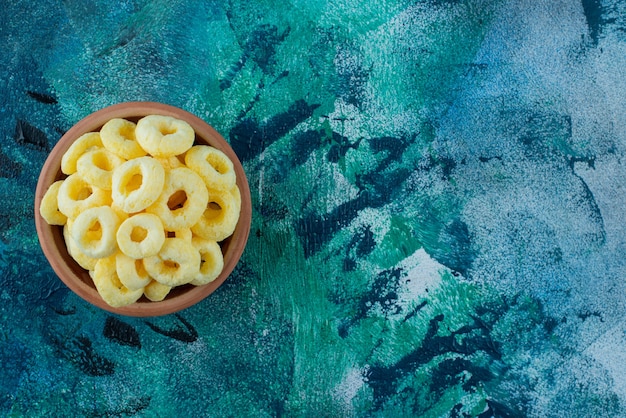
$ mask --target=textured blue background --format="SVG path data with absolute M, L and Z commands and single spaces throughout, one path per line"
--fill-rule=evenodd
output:
M 615 0 L 438 0 L 232 1 L 144 0 L 114 2 L 81 0 L 27 2 L 4 0 L 0 20 L 0 416 L 176 416 L 183 410 L 194 416 L 618 417 L 626 410 L 626 225 L 624 221 L 626 165 L 626 2 Z M 35 234 L 32 208 L 37 175 L 49 151 L 67 128 L 94 110 L 128 100 L 154 100 L 178 106 L 203 118 L 227 138 L 244 163 L 252 191 L 254 218 L 248 247 L 233 276 L 211 297 L 182 313 L 148 320 L 115 316 L 88 305 L 64 288 L 44 259 Z

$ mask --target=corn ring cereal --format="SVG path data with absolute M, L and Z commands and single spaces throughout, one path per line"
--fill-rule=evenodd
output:
M 124 163 L 114 170 L 112 177 L 112 197 L 114 205 L 128 213 L 133 213 L 141 211 L 154 203 L 159 197 L 164 187 L 165 171 L 162 165 L 157 161 L 150 157 L 146 156 L 130 160 Z
M 182 167 L 167 171 L 163 191 L 157 200 L 145 211 L 155 214 L 161 219 L 166 230 L 172 231 L 185 228 L 188 228 L 197 223 L 206 207 L 209 197 L 208 191 L 199 175 L 189 168 Z
M 121 165 L 125 160 L 105 148 L 96 148 L 87 152 L 78 158 L 77 163 L 77 173 L 85 180 L 89 183 L 104 190 L 111 190 L 113 170 Z
M 62 156 L 61 165 L 61 170 L 64 174 L 69 175 L 75 173 L 77 170 L 77 161 L 79 157 L 89 150 L 95 148 L 101 147 L 103 146 L 99 132 L 90 132 L 84 134 L 75 141 Z
M 241 200 L 239 189 L 235 186 L 228 192 L 221 192 L 209 191 L 209 202 L 199 221 L 191 227 L 193 233 L 202 238 L 219 242 L 223 240 L 232 234 L 238 222 Z
M 150 283 L 152 279 L 145 269 L 142 259 L 135 259 L 128 256 L 121 252 L 118 252 L 115 256 L 117 274 L 122 284 L 130 290 L 137 290 L 142 289 Z
M 116 256 L 110 256 L 105 258 L 99 259 L 92 273 L 90 274 L 98 292 L 106 303 L 113 307 L 120 307 L 132 304 L 138 300 L 143 294 L 143 289 L 133 290 L 128 289 L 120 280 L 116 270 Z
M 200 253 L 193 246 L 191 242 L 178 238 L 167 238 L 158 255 L 145 258 L 144 263 L 145 268 L 149 275 L 162 284 L 173 287 L 189 283 L 195 278 L 199 271 L 201 260 Z
M 222 271 L 224 264 L 223 256 L 219 244 L 215 241 L 206 240 L 195 236 L 192 240 L 192 244 L 198 251 L 200 255 L 201 261 L 199 272 L 195 279 L 190 283 L 197 286 L 209 283 L 216 279 Z
M 58 180 L 51 185 L 45 193 L 40 204 L 40 214 L 49 225 L 65 225 L 67 218 L 63 213 L 59 211 L 58 204 L 58 192 L 64 180 Z
M 171 286 L 164 285 L 153 279 L 149 284 L 145 286 L 144 291 L 144 295 L 150 300 L 154 302 L 160 301 L 164 300 L 171 290 Z
M 90 208 L 79 214 L 73 222 L 70 228 L 70 234 L 79 249 L 89 257 L 98 258 L 108 257 L 116 252 L 118 248 L 116 240 L 116 232 L 120 224 L 119 219 L 113 210 L 108 206 L 99 206 Z
M 63 229 L 63 234 L 66 245 L 68 252 L 73 259 L 83 268 L 90 271 L 94 269 L 98 259 L 85 255 L 77 246 L 71 236 L 69 231 L 70 227 L 66 222 Z
M 82 212 L 89 208 L 99 206 L 110 204 L 110 196 L 102 189 L 94 186 L 85 181 L 83 178 L 75 173 L 66 178 L 58 189 L 57 199 L 59 211 L 69 218 L 76 218 Z
M 229 191 L 232 196 L 234 200 L 235 207 L 235 211 L 238 219 L 241 208 L 241 194 L 239 188 L 236 186 L 232 188 Z
M 204 181 L 208 189 L 227 191 L 235 185 L 236 177 L 232 161 L 221 151 L 213 147 L 206 145 L 197 145 L 189 149 L 185 155 L 185 165 L 198 173 Z
M 62 171 L 67 177 L 52 184 L 41 199 L 40 214 L 50 224 L 63 225 L 63 235 L 68 252 L 77 263 L 88 272 L 103 300 L 113 308 L 135 303 L 142 295 L 151 301 L 163 301 L 174 287 L 188 284 L 201 286 L 214 281 L 224 269 L 224 257 L 219 243 L 233 233 L 239 218 L 241 198 L 232 161 L 221 151 L 209 145 L 193 145 L 196 133 L 187 122 L 166 116 L 150 115 L 139 120 L 137 124 L 125 119 L 111 119 L 97 132 L 88 132 L 74 142 L 62 158 Z
M 171 231 L 166 230 L 165 233 L 166 237 L 171 238 L 179 238 L 184 239 L 188 241 L 192 241 L 193 234 L 190 228 L 181 228 L 183 229 L 179 229 Z
M 118 216 L 121 222 L 129 218 L 130 214 L 124 211 L 117 205 L 113 203 L 111 203 L 110 206 Z
M 122 253 L 134 259 L 139 259 L 156 255 L 160 250 L 165 240 L 165 232 L 161 221 L 158 216 L 148 213 L 139 213 L 124 220 L 117 230 L 116 237 L 118 246 Z
M 140 119 L 137 124 L 135 131 L 136 139 L 140 146 L 150 154 L 155 157 L 169 157 L 184 153 L 192 146 L 195 139 L 195 133 L 193 129 L 187 122 L 170 116 L 154 115 L 149 115 Z
M 136 124 L 128 120 L 120 118 L 114 118 L 105 123 L 101 128 L 100 133 L 102 144 L 106 149 L 122 158 L 127 160 L 141 157 L 147 154 L 145 150 L 138 143 L 135 138 L 135 134 Z
M 182 161 L 176 156 L 173 156 L 169 157 L 155 158 L 156 160 L 160 162 L 163 167 L 167 170 L 170 170 L 176 168 L 183 167 L 184 165 Z

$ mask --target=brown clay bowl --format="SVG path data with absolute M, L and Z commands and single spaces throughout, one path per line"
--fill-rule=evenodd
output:
M 164 104 L 152 102 L 127 102 L 110 106 L 95 112 L 81 120 L 64 134 L 50 153 L 42 168 L 36 189 L 34 213 L 37 233 L 43 251 L 51 266 L 60 279 L 75 293 L 89 303 L 113 313 L 137 317 L 160 316 L 180 311 L 201 301 L 215 291 L 230 275 L 238 262 L 245 248 L 249 234 L 251 222 L 251 202 L 249 185 L 241 163 L 230 146 L 219 133 L 201 119 L 184 110 Z M 76 139 L 85 133 L 99 130 L 111 118 L 124 118 L 135 121 L 144 116 L 155 114 L 175 117 L 184 120 L 190 124 L 196 133 L 196 144 L 207 144 L 219 149 L 233 161 L 237 177 L 237 184 L 241 193 L 241 211 L 239 220 L 233 235 L 220 243 L 224 257 L 224 268 L 220 275 L 211 283 L 201 286 L 186 285 L 173 288 L 163 301 L 153 302 L 144 297 L 130 305 L 118 308 L 111 307 L 99 295 L 87 271 L 80 267 L 68 253 L 63 236 L 62 227 L 47 224 L 39 212 L 40 203 L 47 189 L 52 183 L 65 177 L 60 168 L 62 156 Z

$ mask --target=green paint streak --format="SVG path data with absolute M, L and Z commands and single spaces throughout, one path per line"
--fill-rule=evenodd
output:
M 472 65 L 474 56 L 485 34 L 491 14 L 496 5 L 474 5 L 470 1 L 435 8 L 421 4 L 408 9 L 364 40 L 363 49 L 372 68 L 368 88 L 372 101 L 370 110 L 379 117 L 379 126 L 391 128 L 389 122 L 399 116 L 405 124 L 409 121 L 413 121 L 408 128 L 415 128 L 419 123 L 420 114 L 424 109 L 437 110 L 456 94 L 456 88 L 462 77 Z
M 446 336 L 473 322 L 472 316 L 476 314 L 476 310 L 489 295 L 470 284 L 460 281 L 448 272 L 444 272 L 438 285 L 425 296 L 426 305 L 411 319 L 405 320 L 403 315 L 391 316 L 373 316 L 360 322 L 348 339 L 359 364 L 377 366 L 392 366 L 402 360 L 403 356 L 420 347 L 427 352 L 438 348 L 425 346 L 425 340 L 431 319 L 442 314 L 444 318 L 439 327 L 439 336 Z M 458 383 L 454 384 L 455 376 L 450 376 L 451 384 L 437 397 L 433 397 L 433 393 L 428 389 L 433 386 L 432 377 L 434 372 L 443 361 L 459 358 L 471 359 L 473 364 L 489 367 L 490 360 L 480 352 L 468 356 L 450 352 L 434 357 L 428 362 L 413 370 L 408 375 L 403 375 L 396 388 L 398 394 L 383 404 L 377 416 L 407 416 L 415 414 L 417 405 L 421 416 L 444 416 L 462 400 L 466 411 L 484 409 L 485 401 L 488 395 L 482 390 L 468 392 L 461 387 L 472 375 L 468 371 L 465 377 L 458 376 Z M 464 340 L 459 337 L 459 345 Z
M 395 267 L 424 244 L 429 251 L 442 254 L 451 250 L 441 240 L 441 232 L 458 214 L 457 202 L 449 194 L 434 200 L 426 193 L 413 195 L 407 213 L 417 212 L 416 218 L 391 216 L 383 209 L 378 212 L 387 228 L 384 234 L 375 233 L 377 245 L 373 252 L 361 260 L 355 272 L 342 271 L 345 244 L 351 239 L 351 227 L 339 232 L 329 245 L 313 257 L 305 260 L 298 240 L 288 227 L 304 210 L 324 213 L 341 202 L 342 195 L 355 182 L 357 174 L 364 174 L 374 169 L 366 146 L 348 152 L 334 170 L 325 160 L 324 148 L 314 151 L 307 163 L 286 174 L 287 178 L 266 194 L 260 177 L 250 177 L 255 196 L 256 213 L 268 204 L 286 207 L 287 218 L 282 222 L 266 222 L 259 216 L 252 230 L 260 229 L 261 235 L 251 237 L 245 257 L 246 263 L 261 272 L 260 282 L 254 285 L 259 297 L 274 302 L 276 315 L 293 324 L 293 375 L 285 409 L 293 415 L 346 415 L 356 406 L 372 405 L 371 392 L 365 383 L 345 400 L 340 396 L 352 370 L 359 382 L 368 364 L 390 365 L 421 345 L 428 330 L 429 318 L 444 314 L 441 330 L 455 331 L 471 320 L 471 314 L 484 295 L 470 285 L 464 284 L 447 272 L 441 278 L 441 286 L 427 296 L 428 304 L 412 318 L 404 320 L 405 313 L 393 316 L 371 309 L 350 328 L 347 337 L 339 336 L 337 319 L 355 314 L 354 305 L 371 286 L 373 272 Z M 285 110 L 294 101 L 301 98 L 322 105 L 306 123 L 306 129 L 334 130 L 354 141 L 360 136 L 395 135 L 403 131 L 393 124 L 394 115 L 405 115 L 422 131 L 412 151 L 419 151 L 435 137 L 419 114 L 420 109 L 445 102 L 468 67 L 484 33 L 484 26 L 478 22 L 489 14 L 462 4 L 443 7 L 436 14 L 417 7 L 405 12 L 389 6 L 377 11 L 387 16 L 379 21 L 367 18 L 350 20 L 351 24 L 318 32 L 309 30 L 322 22 L 332 22 L 332 16 L 302 16 L 301 22 L 272 21 L 280 30 L 291 28 L 284 43 L 277 48 L 274 73 L 261 76 L 265 89 L 252 107 L 251 113 L 259 120 Z M 351 38 L 360 60 L 370 69 L 363 109 L 351 108 L 349 117 L 358 118 L 367 113 L 364 125 L 336 124 L 318 116 L 337 110 L 333 95 L 318 92 L 332 90 L 336 84 L 333 68 L 336 49 L 349 31 L 359 34 Z M 274 173 L 273 161 L 279 161 L 287 137 L 267 149 L 262 162 L 251 162 L 250 167 L 263 171 L 266 182 Z M 454 385 L 435 405 L 425 393 L 419 402 L 425 409 L 450 410 L 460 398 L 469 396 Z M 428 382 L 429 371 L 445 358 L 435 358 L 401 383 L 415 391 Z M 384 411 L 393 412 L 392 404 L 398 403 L 400 411 L 409 412 L 408 400 L 399 395 Z M 477 395 L 465 408 L 477 410 L 485 398 Z M 240 97 L 247 103 L 251 102 L 252 90 L 246 88 Z M 370 5 L 357 12 L 375 16 Z M 415 308 L 420 301 L 412 301 L 405 308 Z M 366 218 L 356 218 L 355 225 L 367 222 Z M 414 160 L 414 154 L 406 154 L 406 163 Z M 337 196 L 337 202 L 328 202 L 328 196 Z M 283 79 L 278 77 L 284 70 L 290 71 Z M 231 89 L 240 88 L 236 78 Z M 416 47 L 421 48 L 416 60 Z M 266 20 L 272 22 L 271 12 Z M 314 52 L 321 45 L 327 47 Z
M 387 269 L 392 267 L 408 257 L 420 248 L 420 243 L 415 238 L 415 234 L 411 227 L 411 222 L 398 216 L 390 216 L 389 229 L 375 249 L 370 258 L 374 263 L 384 269 Z

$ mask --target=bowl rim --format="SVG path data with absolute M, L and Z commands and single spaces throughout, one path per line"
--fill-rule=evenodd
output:
M 50 152 L 41 169 L 36 187 L 34 207 L 36 232 L 43 252 L 58 278 L 71 290 L 87 302 L 112 313 L 128 316 L 145 317 L 160 316 L 178 312 L 200 302 L 216 290 L 230 275 L 238 263 L 245 249 L 251 228 L 251 201 L 249 185 L 241 162 L 230 145 L 214 128 L 194 114 L 180 108 L 163 103 L 147 101 L 129 101 L 108 106 L 87 115 L 71 127 L 59 140 Z M 107 304 L 96 291 L 95 286 L 87 284 L 88 273 L 77 264 L 68 254 L 62 234 L 62 226 L 49 225 L 40 214 L 40 203 L 46 191 L 52 182 L 65 176 L 60 172 L 60 162 L 62 156 L 73 142 L 84 133 L 99 130 L 104 123 L 113 118 L 139 118 L 152 114 L 170 116 L 185 120 L 194 129 L 196 136 L 225 153 L 233 163 L 237 177 L 237 182 L 241 195 L 241 208 L 239 220 L 232 236 L 226 240 L 224 255 L 225 262 L 222 272 L 214 281 L 202 286 L 187 285 L 187 290 L 178 290 L 174 297 L 169 297 L 159 302 L 139 301 L 129 305 L 116 308 Z

